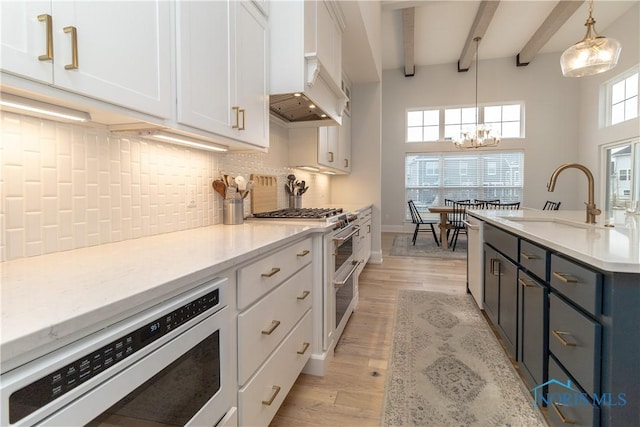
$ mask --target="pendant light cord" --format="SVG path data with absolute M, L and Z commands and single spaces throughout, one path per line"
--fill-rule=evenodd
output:
M 477 131 L 479 115 L 478 108 L 478 48 L 481 37 L 476 37 L 475 36 L 474 41 L 476 41 L 476 56 L 475 60 L 476 64 L 475 71 L 475 119 L 476 129 Z

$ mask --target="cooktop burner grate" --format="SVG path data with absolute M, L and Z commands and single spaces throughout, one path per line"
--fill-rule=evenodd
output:
M 295 209 L 291 208 L 252 214 L 254 218 L 276 218 L 280 219 L 284 218 L 293 219 L 321 219 L 328 218 L 343 212 L 343 209 L 339 208 L 305 208 Z

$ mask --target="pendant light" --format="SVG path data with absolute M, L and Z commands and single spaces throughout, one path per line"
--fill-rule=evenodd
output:
M 561 57 L 561 66 L 562 72 L 565 77 L 580 77 L 592 75 L 608 71 L 616 66 L 621 52 L 621 44 L 615 39 L 605 37 L 598 34 L 595 28 L 596 20 L 592 17 L 593 5 L 593 0 L 589 1 L 589 15 L 585 24 L 587 28 L 585 37 L 579 42 L 571 46 L 565 50 Z
M 486 147 L 493 147 L 498 145 L 500 141 L 500 135 L 489 126 L 482 124 L 478 124 L 478 47 L 481 37 L 476 37 L 473 39 L 476 43 L 475 70 L 475 126 L 473 130 L 463 130 L 459 138 L 454 138 L 453 142 L 456 148 L 461 149 L 476 149 Z

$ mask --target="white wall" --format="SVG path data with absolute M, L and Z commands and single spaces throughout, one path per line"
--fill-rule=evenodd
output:
M 583 196 L 581 190 L 575 191 L 579 176 L 562 176 L 563 185 L 557 187 L 554 193 L 547 193 L 546 184 L 553 170 L 562 163 L 578 161 L 579 81 L 562 77 L 559 64 L 559 54 L 538 55 L 527 67 L 516 67 L 514 58 L 480 61 L 478 97 L 478 103 L 496 103 L 514 101 L 523 101 L 525 106 L 525 139 L 503 140 L 498 150 L 523 149 L 525 153 L 524 180 L 525 185 L 522 205 L 541 208 L 547 199 L 562 200 L 562 207 L 568 209 L 581 209 Z M 404 179 L 404 153 L 456 151 L 451 142 L 405 144 L 405 116 L 407 108 L 474 104 L 475 76 L 473 66 L 467 73 L 458 73 L 456 64 L 417 67 L 415 77 L 405 77 L 401 69 L 384 71 L 382 92 L 382 222 L 384 230 L 402 230 L 405 210 Z

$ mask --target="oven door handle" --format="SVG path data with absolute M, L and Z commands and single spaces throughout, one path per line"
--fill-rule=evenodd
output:
M 335 242 L 342 243 L 346 241 L 358 232 L 359 232 L 360 228 L 356 226 L 354 226 L 352 231 L 347 235 L 343 237 L 334 237 L 333 239 Z
M 335 288 L 338 289 L 344 286 L 354 273 L 358 267 L 360 263 L 360 261 L 353 261 L 353 266 L 351 270 L 343 280 L 333 282 Z

